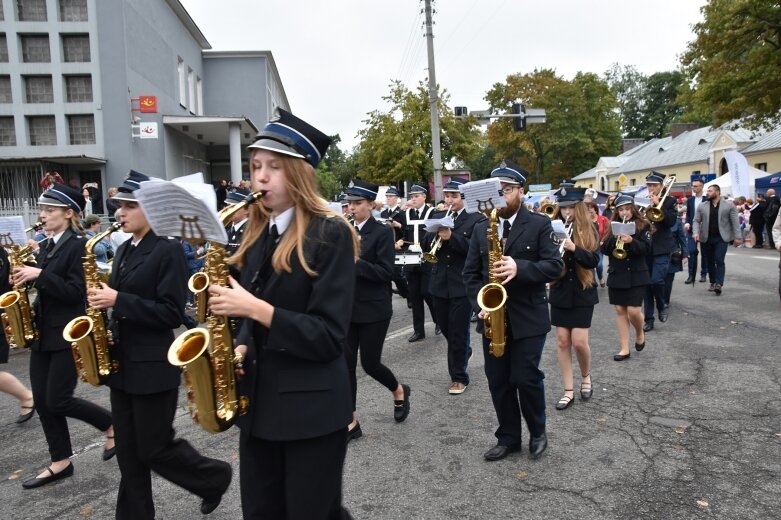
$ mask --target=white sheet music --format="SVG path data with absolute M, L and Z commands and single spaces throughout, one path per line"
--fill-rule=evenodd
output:
M 432 232 L 436 232 L 442 228 L 446 228 L 453 229 L 454 223 L 453 218 L 449 216 L 445 218 L 438 218 L 426 219 L 424 222 L 424 226 L 427 231 Z
M 558 238 L 562 240 L 570 237 L 568 233 L 567 233 L 565 225 L 563 221 L 558 219 L 556 219 L 551 221 L 552 226 L 554 235 Z
M 481 180 L 468 182 L 458 187 L 464 198 L 465 210 L 469 213 L 481 212 L 495 208 L 501 208 L 507 206 L 501 191 L 501 181 L 497 178 L 490 178 Z
M 634 221 L 628 223 L 624 223 L 613 221 L 611 224 L 611 229 L 614 236 L 623 235 L 631 235 L 635 234 L 636 226 Z
M 26 245 L 28 237 L 25 231 L 25 227 L 23 217 L 21 215 L 17 216 L 0 217 L 0 246 L 9 246 L 13 244 L 11 242 L 21 245 Z
M 650 198 L 644 197 L 635 197 L 634 202 L 637 207 L 644 208 L 651 206 L 651 202 Z
M 149 180 L 141 183 L 140 188 L 134 192 L 149 222 L 150 226 L 157 235 L 182 237 L 197 243 L 208 241 L 224 244 L 228 242 L 227 234 L 215 210 L 210 207 L 208 203 L 191 192 L 189 184 L 158 180 Z M 193 190 L 199 193 L 203 191 L 200 187 Z M 216 209 L 216 197 L 214 206 Z

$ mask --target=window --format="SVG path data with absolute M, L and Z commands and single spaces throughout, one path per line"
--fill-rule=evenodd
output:
M 1 1 L 0 2 L 0 21 L 4 21 L 4 14 L 3 5 Z
M 17 0 L 17 17 L 18 21 L 46 21 L 47 19 L 46 0 Z
M 197 110 L 196 114 L 202 117 L 203 113 L 203 100 L 202 83 L 201 78 L 198 77 L 196 80 L 196 88 L 197 106 Z
M 53 103 L 53 93 L 52 76 L 23 76 L 23 80 L 25 88 L 25 103 Z
M 767 163 L 756 163 L 754 167 L 760 170 L 767 172 Z
M 7 43 L 7 38 L 5 34 L 1 34 L 0 37 L 0 62 L 6 63 L 9 61 Z
M 65 80 L 66 102 L 93 102 L 93 93 L 91 79 L 91 75 L 72 75 L 70 76 L 65 76 Z
M 10 76 L 6 75 L 2 75 L 0 78 L 0 103 L 13 103 L 12 92 Z
M 27 118 L 29 131 L 30 145 L 36 146 L 57 145 L 55 121 L 55 116 L 28 116 Z
M 26 63 L 39 62 L 51 62 L 49 40 L 48 35 L 21 35 L 22 61 Z
M 63 58 L 65 62 L 90 62 L 90 44 L 88 35 L 62 35 L 62 40 Z
M 178 57 L 178 63 L 177 68 L 179 83 L 179 102 L 182 107 L 186 106 L 186 77 L 185 72 L 184 63 L 181 57 Z
M 68 115 L 69 141 L 71 145 L 88 144 L 95 144 L 96 140 L 95 136 L 94 119 L 94 115 Z
M 702 172 L 698 170 L 694 171 L 693 170 L 692 175 L 698 175 Z
M 195 112 L 197 105 L 195 98 L 195 92 L 194 75 L 193 70 L 188 67 L 188 82 L 189 104 L 191 113 Z
M 88 21 L 87 6 L 87 0 L 59 0 L 59 11 L 60 21 L 75 22 L 84 21 Z
M 620 191 L 620 185 L 619 181 L 615 181 L 615 191 Z
M 633 186 L 637 185 L 636 184 L 636 179 L 631 179 L 630 181 L 630 185 Z
M 16 141 L 14 123 L 14 118 L 9 116 L 7 117 L 0 117 L 0 146 L 16 146 Z

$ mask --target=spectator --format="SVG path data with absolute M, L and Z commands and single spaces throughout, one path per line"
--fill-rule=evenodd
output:
M 700 242 L 708 260 L 708 272 L 711 283 L 709 290 L 721 296 L 725 275 L 725 258 L 728 246 L 730 242 L 738 243 L 740 234 L 737 211 L 733 205 L 721 197 L 720 188 L 717 184 L 711 184 L 707 191 L 708 202 L 699 205 L 693 223 L 693 230 L 694 240 Z
M 180 239 L 180 242 L 184 251 L 188 268 L 188 278 L 203 268 L 204 264 L 203 256 L 205 251 L 203 246 L 196 247 L 186 240 Z M 194 301 L 194 296 L 192 292 L 188 290 L 187 295 L 187 306 L 192 308 Z
M 109 221 L 113 223 L 117 220 L 114 215 L 119 208 L 119 202 L 112 198 L 118 193 L 118 189 L 115 187 L 110 187 L 108 191 L 108 197 L 105 202 L 106 204 L 106 212 L 109 216 Z
M 107 263 L 112 256 L 113 258 L 113 251 L 111 243 L 109 240 L 104 238 L 94 246 L 93 252 L 98 262 Z M 85 236 L 89 239 L 100 233 L 100 217 L 94 214 L 87 216 L 84 221 L 85 229 Z
M 750 210 L 751 215 L 749 221 L 750 228 L 754 234 L 754 243 L 751 248 L 763 248 L 764 244 L 765 215 L 767 204 L 764 194 L 758 193 L 757 196 L 757 201 Z
M 603 276 L 604 272 L 603 265 L 603 254 L 601 250 L 601 247 L 605 240 L 607 235 L 607 231 L 610 224 L 608 218 L 599 214 L 599 208 L 596 202 L 592 201 L 587 204 L 589 212 L 598 232 L 600 249 L 599 254 L 599 261 L 596 270 L 598 280 L 600 287 L 605 287 L 606 283 Z
M 217 207 L 218 209 L 222 209 L 224 207 L 224 203 L 227 196 L 227 188 L 228 184 L 226 180 L 222 179 L 216 189 Z
M 781 211 L 775 221 L 771 232 L 773 233 L 773 238 L 776 245 L 776 249 L 781 253 Z M 779 286 L 778 288 L 779 296 L 781 299 L 781 260 L 779 263 Z
M 767 204 L 766 210 L 764 215 L 769 244 L 771 249 L 775 249 L 776 246 L 772 231 L 773 226 L 781 208 L 781 201 L 778 196 L 775 195 L 775 190 L 771 188 L 767 190 L 766 194 Z
M 85 188 L 82 190 L 82 194 L 85 200 L 85 205 L 83 213 L 85 217 L 93 214 L 93 210 L 92 201 L 90 195 L 91 195 L 89 189 Z
M 64 184 L 64 181 L 58 172 L 55 171 L 51 172 L 46 171 L 43 176 L 39 182 L 39 184 L 45 191 L 50 187 L 56 183 Z

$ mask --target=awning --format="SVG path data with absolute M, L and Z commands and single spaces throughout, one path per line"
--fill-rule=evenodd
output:
M 191 116 L 163 116 L 163 124 L 167 127 L 177 131 L 207 146 L 229 145 L 229 128 L 232 123 L 238 123 L 240 127 L 240 140 L 243 147 L 252 144 L 255 140 L 258 130 L 248 118 L 242 117 L 213 117 Z
M 101 165 L 106 164 L 107 160 L 102 158 L 91 157 L 83 155 L 78 156 L 62 156 L 26 157 L 22 158 L 18 157 L 0 157 L 0 161 L 8 161 L 29 163 L 32 162 L 44 162 L 57 163 L 65 165 Z

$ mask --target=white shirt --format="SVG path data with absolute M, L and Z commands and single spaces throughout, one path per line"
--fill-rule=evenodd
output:
M 290 208 L 275 216 L 271 215 L 269 222 L 269 229 L 275 224 L 277 228 L 277 233 L 281 236 L 286 230 L 289 226 L 292 220 L 295 210 L 294 206 Z

